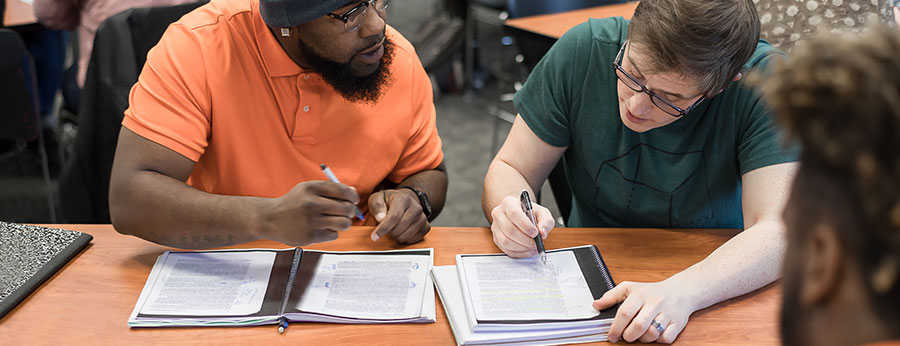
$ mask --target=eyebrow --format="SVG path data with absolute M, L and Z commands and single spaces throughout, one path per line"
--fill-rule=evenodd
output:
M 680 99 L 686 99 L 689 98 L 685 96 L 677 93 L 674 93 L 661 90 L 654 90 L 655 92 L 660 93 L 666 94 L 673 97 Z M 627 54 L 624 54 L 625 56 L 628 60 L 632 68 L 634 68 L 640 76 L 644 76 L 643 74 L 638 68 L 631 56 Z

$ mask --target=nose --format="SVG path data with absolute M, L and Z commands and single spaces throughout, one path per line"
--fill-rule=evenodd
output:
M 628 108 L 635 116 L 641 116 L 646 114 L 651 111 L 653 106 L 649 95 L 643 92 L 632 92 L 631 96 L 627 98 Z
M 386 23 L 385 19 L 386 13 L 383 14 L 375 9 L 375 1 L 371 1 L 366 11 L 364 21 L 358 30 L 361 38 L 365 38 L 377 35 L 381 35 L 384 31 Z M 380 2 L 385 0 L 376 0 Z

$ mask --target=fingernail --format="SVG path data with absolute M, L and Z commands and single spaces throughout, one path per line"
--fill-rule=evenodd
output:
M 371 235 L 371 237 L 372 241 L 376 241 L 381 237 L 375 232 L 374 231 Z
M 380 212 L 375 215 L 376 220 L 380 222 L 381 221 L 383 220 L 386 215 L 384 212 Z

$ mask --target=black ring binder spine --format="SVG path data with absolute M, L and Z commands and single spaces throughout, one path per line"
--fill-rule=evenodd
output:
M 596 246 L 592 245 L 590 247 L 592 254 L 597 266 L 600 270 L 609 289 L 615 288 L 615 284 L 612 279 L 610 274 L 607 269 L 605 263 L 599 253 L 599 251 Z

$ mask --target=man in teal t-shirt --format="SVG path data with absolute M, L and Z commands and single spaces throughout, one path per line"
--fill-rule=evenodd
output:
M 767 65 L 782 54 L 759 38 L 759 20 L 751 0 L 644 0 L 638 5 L 631 23 L 621 18 L 593 19 L 568 31 L 542 59 L 514 100 L 520 114 L 486 176 L 483 205 L 498 247 L 513 258 L 535 255 L 534 235 L 546 237 L 555 223 L 547 208 L 535 205 L 536 228 L 523 214 L 518 197 L 521 189 L 538 190 L 560 158 L 573 194 L 568 227 L 746 228 L 704 261 L 660 283 L 622 283 L 594 304 L 599 310 L 621 303 L 619 314 L 609 331 L 610 340 L 673 342 L 694 311 L 763 286 L 778 278 L 783 249 L 783 225 L 780 214 L 795 170 L 796 149 L 784 150 L 770 116 L 755 89 L 740 80 L 750 71 L 765 71 Z

